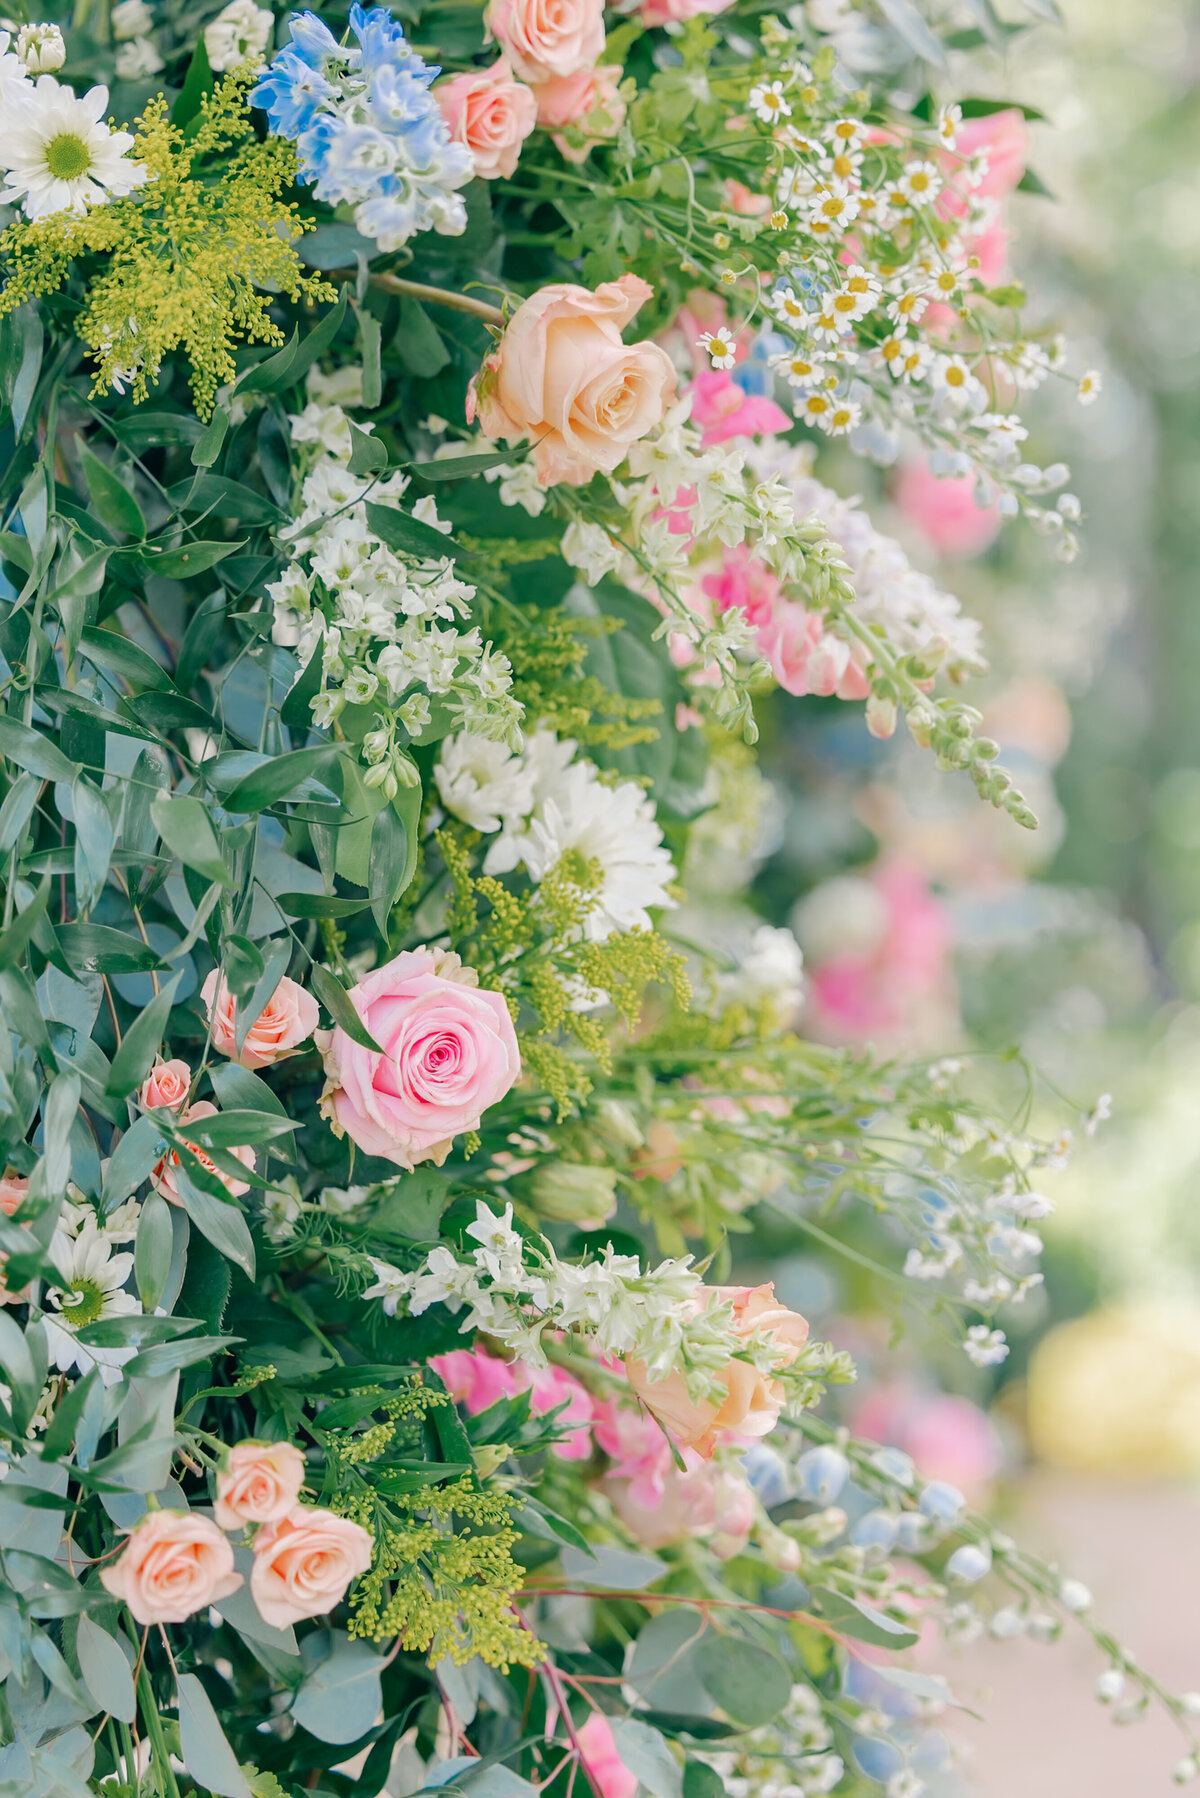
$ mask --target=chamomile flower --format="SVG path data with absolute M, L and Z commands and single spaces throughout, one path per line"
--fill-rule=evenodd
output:
M 936 200 L 944 184 L 941 174 L 933 163 L 923 159 L 915 159 L 906 165 L 898 185 L 900 190 L 913 205 L 930 205 Z
M 839 119 L 827 128 L 826 137 L 837 152 L 860 150 L 865 143 L 866 137 L 866 125 L 861 121 L 846 117 Z
M 936 126 L 937 135 L 945 149 L 954 149 L 957 139 L 957 133 L 962 121 L 962 111 L 960 105 L 953 104 L 940 107 L 937 117 Z
M 862 414 L 860 405 L 856 402 L 846 399 L 834 400 L 829 409 L 819 421 L 820 427 L 830 436 L 846 435 L 860 423 Z
M 791 117 L 791 107 L 786 98 L 782 81 L 775 80 L 766 83 L 762 83 L 751 89 L 748 96 L 748 103 L 759 119 L 767 124 Z
M 790 284 L 785 284 L 778 288 L 770 297 L 768 303 L 772 312 L 782 322 L 798 326 L 803 325 L 808 316 L 808 310 L 802 299 L 798 297 Z
M 66 211 L 84 213 L 88 207 L 131 192 L 148 178 L 145 166 L 127 158 L 134 141 L 130 133 L 111 130 L 102 120 L 108 104 L 108 88 L 99 85 L 80 98 L 50 75 L 41 75 L 36 83 L 7 94 L 6 131 L 0 150 L 0 164 L 6 175 L 0 202 L 21 202 L 26 215 L 34 220 Z
M 1099 396 L 1102 390 L 1102 379 L 1098 370 L 1090 370 L 1085 372 L 1078 383 L 1077 396 L 1080 404 L 1085 406 L 1093 404 Z
M 858 175 L 863 161 L 863 150 L 861 146 L 856 145 L 837 145 L 821 158 L 821 167 L 828 173 L 838 179 L 849 181 Z
M 734 366 L 736 359 L 736 344 L 733 332 L 727 327 L 719 327 L 716 331 L 703 333 L 698 344 L 708 352 L 712 366 L 721 369 L 727 369 Z
M 1017 446 L 1027 438 L 1028 432 L 1017 414 L 986 413 L 978 416 L 973 422 L 977 428 L 987 433 L 990 448 L 1004 452 L 1015 451 Z
M 853 318 L 833 309 L 831 301 L 827 298 L 819 314 L 810 317 L 809 328 L 814 336 L 827 343 L 834 343 L 853 328 Z
M 861 265 L 853 263 L 847 271 L 841 288 L 828 305 L 828 309 L 845 318 L 855 321 L 864 317 L 875 307 L 882 294 L 882 287 L 877 277 Z
M 825 375 L 825 364 L 821 358 L 809 356 L 800 350 L 790 355 L 780 357 L 774 364 L 782 373 L 791 387 L 803 390 L 819 385 Z
M 933 369 L 933 385 L 956 409 L 964 409 L 981 403 L 985 397 L 982 385 L 971 372 L 962 357 L 940 355 L 935 358 Z
M 843 181 L 832 181 L 819 187 L 809 202 L 808 228 L 813 235 L 819 237 L 832 237 L 841 235 L 859 216 L 859 196 Z
M 917 338 L 910 339 L 900 333 L 886 342 L 883 348 L 885 360 L 893 377 L 905 384 L 923 381 L 933 362 L 933 352 L 924 340 Z
M 834 401 L 829 394 L 821 391 L 812 391 L 796 402 L 795 411 L 796 417 L 803 422 L 827 430 L 827 419 L 834 409 Z

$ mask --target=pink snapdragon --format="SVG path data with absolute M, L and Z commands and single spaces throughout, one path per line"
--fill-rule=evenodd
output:
M 821 615 L 783 597 L 778 579 L 752 556 L 745 544 L 726 550 L 719 570 L 702 578 L 700 586 L 721 612 L 736 606 L 743 611 L 780 686 L 791 695 L 834 695 L 847 700 L 865 699 L 870 685 L 855 658 L 853 646 L 827 630 Z

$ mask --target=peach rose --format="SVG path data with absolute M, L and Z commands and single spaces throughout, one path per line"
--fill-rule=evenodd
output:
M 340 1027 L 317 1034 L 327 1077 L 320 1108 L 338 1134 L 347 1134 L 364 1152 L 408 1169 L 430 1158 L 441 1166 L 456 1135 L 479 1127 L 483 1112 L 506 1094 L 520 1074 L 520 1060 L 510 1012 L 502 993 L 477 988 L 477 976 L 450 953 L 423 948 L 399 955 L 351 989 L 348 997 L 383 1053 L 371 1051 L 354 1042 Z
M 130 1532 L 120 1559 L 100 1571 L 101 1582 L 111 1594 L 125 1603 L 138 1624 L 178 1623 L 224 1598 L 243 1584 L 242 1575 L 234 1570 L 233 1548 L 212 1520 L 195 1513 L 167 1510 L 150 1511 Z
M 7 1216 L 12 1216 L 27 1195 L 30 1183 L 28 1178 L 21 1176 L 7 1169 L 0 1179 L 0 1210 Z
M 235 1002 L 223 978 L 215 968 L 210 972 L 200 991 L 211 1025 L 212 1043 L 217 1050 L 248 1069 L 255 1069 L 270 1065 L 290 1053 L 315 1032 L 319 1017 L 317 1001 L 296 982 L 285 976 L 281 978 L 273 994 L 248 1031 L 240 1055 L 236 1043 L 237 1018 Z
M 355 1522 L 324 1509 L 297 1506 L 284 1517 L 261 1528 L 254 1538 L 254 1560 L 250 1581 L 252 1594 L 262 1619 L 273 1627 L 284 1628 L 301 1620 L 330 1612 L 341 1600 L 351 1582 L 370 1567 L 373 1543 L 371 1533 Z
M 625 117 L 626 105 L 618 92 L 624 69 L 615 65 L 601 65 L 541 83 L 536 91 L 537 122 L 552 131 L 554 144 L 569 162 L 582 162 L 595 144 L 616 135 Z M 587 132 L 586 141 L 573 148 L 562 132 L 572 125 Z
M 532 85 L 595 65 L 604 49 L 604 0 L 492 0 L 485 13 L 485 23 L 516 73 Z
M 536 438 L 534 461 L 542 485 L 561 482 L 582 486 L 598 471 L 612 472 L 625 457 L 630 446 L 660 423 L 676 391 L 676 372 L 665 350 L 649 341 L 626 346 L 619 335 L 653 291 L 641 278 L 628 273 L 615 282 L 602 283 L 594 292 L 568 283 L 544 287 L 519 307 L 468 393 L 467 422 L 478 416 L 481 431 L 490 438 L 514 442 Z
M 180 1204 L 175 1172 L 180 1165 L 180 1157 L 173 1147 L 154 1168 L 150 1176 L 153 1187 L 170 1203 Z M 239 1197 L 249 1190 L 248 1184 L 217 1168 L 212 1158 L 202 1146 L 189 1141 L 188 1145 L 202 1166 L 220 1180 L 232 1197 Z M 218 1108 L 209 1101 L 199 1101 L 179 1115 L 180 1126 L 217 1115 Z M 250 1170 L 255 1167 L 255 1152 L 250 1146 L 237 1146 L 226 1151 Z
M 726 1395 L 720 1400 L 694 1398 L 679 1371 L 652 1382 L 642 1361 L 626 1361 L 625 1372 L 639 1398 L 683 1449 L 693 1449 L 707 1460 L 721 1439 L 765 1436 L 776 1424 L 785 1396 L 783 1384 L 745 1361 L 732 1358 L 718 1376 Z M 776 1301 L 772 1282 L 755 1288 L 699 1287 L 695 1298 L 699 1310 L 713 1302 L 732 1301 L 734 1333 L 742 1339 L 769 1334 L 776 1350 L 776 1367 L 789 1366 L 809 1336 L 807 1321 Z
M 452 140 L 465 146 L 472 153 L 476 176 L 487 180 L 511 176 L 516 169 L 521 145 L 537 123 L 537 103 L 531 88 L 515 80 L 508 62 L 502 55 L 490 69 L 458 75 L 432 90 Z
M 191 1085 L 192 1073 L 187 1063 L 179 1058 L 166 1062 L 159 1060 L 144 1081 L 137 1098 L 143 1111 L 162 1107 L 176 1112 L 185 1102 Z
M 305 1473 L 305 1460 L 302 1450 L 290 1443 L 264 1443 L 245 1441 L 230 1449 L 226 1465 L 218 1470 L 213 1511 L 216 1522 L 224 1530 L 236 1530 L 245 1525 L 274 1523 L 286 1516 L 296 1504 Z

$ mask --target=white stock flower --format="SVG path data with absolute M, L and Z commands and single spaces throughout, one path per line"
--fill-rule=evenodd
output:
M 255 66 L 262 61 L 272 35 L 274 20 L 272 12 L 256 5 L 254 0 L 231 0 L 206 27 L 203 36 L 210 67 L 216 72 L 228 70 L 247 62 Z
M 126 80 L 138 80 L 157 74 L 164 66 L 164 60 L 150 37 L 140 37 L 118 45 L 115 58 L 115 72 L 119 79 Z
M 564 560 L 583 574 L 588 585 L 594 586 L 608 574 L 620 568 L 625 554 L 600 525 L 576 519 L 569 524 L 563 536 L 561 550 Z
M 41 75 L 36 83 L 8 96 L 4 137 L 0 145 L 0 165 L 7 175 L 0 202 L 21 202 L 27 216 L 34 220 L 68 210 L 82 214 L 89 206 L 130 192 L 147 179 L 146 167 L 127 158 L 134 141 L 130 133 L 113 131 L 101 121 L 108 105 L 108 88 L 98 85 L 80 98 L 50 75 Z

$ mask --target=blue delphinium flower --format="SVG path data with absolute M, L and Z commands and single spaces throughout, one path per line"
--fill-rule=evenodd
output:
M 358 229 L 389 252 L 423 230 L 456 236 L 466 227 L 466 208 L 458 190 L 473 178 L 473 157 L 464 146 L 452 143 L 430 86 L 441 71 L 415 54 L 388 8 L 353 5 L 349 22 L 356 43 L 338 44 L 322 21 L 309 12 L 290 19 L 292 42 L 279 52 L 250 97 L 267 112 L 272 131 L 297 143 L 299 176 L 327 204 L 353 206 Z

